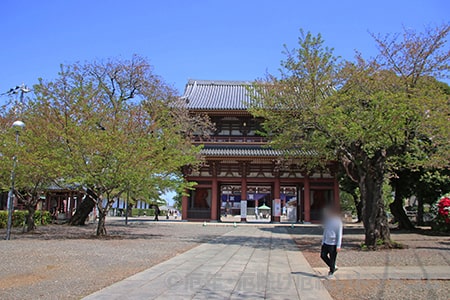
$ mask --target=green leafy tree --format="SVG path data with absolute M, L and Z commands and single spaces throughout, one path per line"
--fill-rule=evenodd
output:
M 63 66 L 57 79 L 50 81 L 41 80 L 35 87 L 36 98 L 35 105 L 47 122 L 51 136 L 57 136 L 65 152 L 65 160 L 59 162 L 63 167 L 65 180 L 85 186 L 88 190 L 88 203 L 95 204 L 99 213 L 97 235 L 106 235 L 105 219 L 113 203 L 128 191 L 132 194 L 149 196 L 171 184 L 170 178 L 180 171 L 182 166 L 189 164 L 197 165 L 199 148 L 194 146 L 190 142 L 189 132 L 194 131 L 193 126 L 200 126 L 199 119 L 188 124 L 189 115 L 180 103 L 173 90 L 154 74 L 146 60 L 136 55 L 130 60 L 115 60 Z M 89 204 L 83 211 L 89 211 Z
M 341 202 L 341 206 L 342 208 L 346 207 L 351 210 L 353 210 L 353 206 L 357 216 L 357 222 L 362 222 L 362 203 L 361 198 L 359 192 L 358 184 L 354 181 L 349 178 L 346 174 L 340 174 L 339 179 L 339 185 L 342 192 L 346 193 L 343 195 L 346 201 L 345 205 L 342 205 L 343 198 L 340 196 Z M 351 205 L 348 197 L 351 197 L 352 203 Z
M 430 167 L 426 166 L 417 167 L 416 165 L 411 166 L 409 162 L 412 159 L 416 161 L 421 159 L 421 157 L 431 155 L 437 150 L 433 147 L 432 140 L 426 136 L 419 137 L 420 143 L 405 156 L 397 158 L 392 171 L 393 173 L 390 179 L 390 183 L 395 192 L 395 199 L 390 206 L 391 212 L 395 217 L 399 228 L 411 230 L 414 226 L 407 216 L 403 207 L 405 199 L 414 195 L 418 196 L 419 202 L 419 214 L 418 223 L 421 224 L 422 217 L 423 191 L 430 189 L 437 191 L 446 190 L 446 183 L 443 179 L 448 171 L 448 166 L 444 163 L 438 167 L 435 164 Z M 450 97 L 450 86 L 444 83 L 437 82 L 437 87 L 441 89 L 442 93 Z M 424 184 L 423 179 L 430 178 L 428 174 L 434 174 L 429 182 Z M 430 193 L 426 192 L 425 199 Z
M 362 216 L 365 229 L 365 244 L 370 248 L 376 248 L 380 241 L 387 246 L 392 246 L 383 196 L 383 183 L 400 156 L 410 165 L 449 165 L 449 135 L 448 126 L 449 104 L 447 95 L 442 92 L 441 85 L 434 77 L 441 78 L 448 75 L 450 53 L 446 49 L 446 40 L 450 27 L 446 25 L 419 33 L 406 30 L 402 36 L 374 37 L 380 52 L 375 59 L 366 60 L 358 53 L 355 62 L 343 62 L 333 55 L 333 50 L 324 46 L 322 38 L 309 33 L 300 35 L 298 49 L 286 50 L 287 59 L 283 62 L 279 78 L 272 75 L 254 84 L 255 94 L 252 111 L 256 116 L 265 118 L 264 126 L 274 148 L 313 150 L 316 154 L 309 159 L 307 165 L 317 167 L 327 160 L 339 160 L 349 177 L 358 184 L 363 205 Z M 426 153 L 422 148 L 433 147 L 426 155 L 408 155 L 413 152 Z M 422 137 L 428 137 L 430 144 L 425 144 Z
M 13 157 L 17 157 L 17 163 L 15 181 L 15 195 L 19 202 L 24 205 L 28 212 L 26 219 L 25 231 L 32 231 L 35 227 L 35 220 L 34 220 L 36 208 L 45 190 L 59 179 L 62 173 L 59 164 L 63 154 L 62 149 L 59 147 L 58 138 L 52 135 L 47 129 L 47 120 L 42 119 L 40 115 L 35 113 L 33 105 L 25 99 L 11 107 L 6 107 L 1 121 L 2 140 L 0 144 L 0 179 L 1 189 L 4 190 L 8 189 L 10 184 L 10 173 L 12 165 Z M 19 133 L 20 137 L 17 144 L 14 129 L 10 127 L 15 120 L 21 120 L 27 125 Z
M 175 208 L 181 211 L 182 209 L 182 197 L 183 197 L 182 193 L 178 193 L 174 196 L 173 201 L 174 199 L 174 208 Z
M 417 196 L 418 200 L 418 224 L 421 225 L 423 224 L 424 204 L 428 204 L 432 205 L 436 202 L 438 198 L 450 192 L 450 169 L 436 169 L 420 170 L 417 172 L 420 178 L 419 179 L 414 186 L 414 191 Z

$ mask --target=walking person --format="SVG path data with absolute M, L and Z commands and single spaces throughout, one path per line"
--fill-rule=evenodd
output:
M 154 208 L 154 212 L 155 216 L 154 221 L 159 221 L 159 218 L 160 210 L 158 205 L 154 205 L 153 208 Z
M 336 261 L 337 255 L 341 248 L 343 227 L 342 221 L 339 214 L 339 210 L 335 207 L 327 207 L 324 211 L 324 229 L 320 256 L 329 268 L 328 278 L 330 279 L 333 278 L 334 274 L 337 270 L 336 265 Z

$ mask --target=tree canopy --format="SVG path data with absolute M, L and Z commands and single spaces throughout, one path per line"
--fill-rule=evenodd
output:
M 348 176 L 358 184 L 363 204 L 362 216 L 366 232 L 366 245 L 375 248 L 379 240 L 390 246 L 390 237 L 382 195 L 382 187 L 385 176 L 394 172 L 401 158 L 402 165 L 416 166 L 421 165 L 447 167 L 450 158 L 448 120 L 449 112 L 449 96 L 445 91 L 448 87 L 437 80 L 448 76 L 450 55 L 446 41 L 450 26 L 445 25 L 418 33 L 407 30 L 401 35 L 381 37 L 375 36 L 375 41 L 380 50 L 378 57 L 367 59 L 358 53 L 353 61 L 345 61 L 335 56 L 332 49 L 325 46 L 321 36 L 301 32 L 298 49 L 286 50 L 286 59 L 282 62 L 280 76 L 270 75 L 256 82 L 253 87 L 255 96 L 252 105 L 254 115 L 265 118 L 264 127 L 271 140 L 271 146 L 278 148 L 313 150 L 317 155 L 309 161 L 309 166 L 317 166 L 326 159 L 338 160 L 344 167 Z
M 20 203 L 23 204 L 28 211 L 26 222 L 28 231 L 33 230 L 35 226 L 34 221 L 34 213 L 44 191 L 63 175 L 60 163 L 63 158 L 63 153 L 61 148 L 58 143 L 58 138 L 53 135 L 47 134 L 47 120 L 40 117 L 35 113 L 33 104 L 25 99 L 22 101 L 17 102 L 10 106 L 5 108 L 1 117 L 1 130 L 2 132 L 0 146 L 0 187 L 3 191 L 9 189 L 11 181 L 10 174 L 13 162 L 13 158 L 17 157 L 17 165 L 15 171 L 15 195 Z M 25 124 L 25 128 L 20 129 L 12 128 L 13 121 L 22 120 Z M 15 131 L 17 130 L 19 137 L 16 142 Z
M 29 123 L 22 144 L 27 153 L 22 155 L 24 171 L 31 176 L 45 175 L 46 179 L 50 179 L 61 184 L 76 184 L 90 190 L 88 196 L 94 201 L 99 212 L 97 235 L 106 235 L 105 218 L 114 201 L 126 192 L 130 192 L 134 197 L 145 200 L 154 199 L 160 191 L 170 188 L 183 188 L 187 183 L 179 179 L 182 166 L 190 164 L 195 165 L 200 162 L 199 155 L 200 148 L 191 144 L 191 134 L 209 126 L 207 119 L 201 116 L 191 117 L 179 100 L 174 90 L 155 74 L 146 60 L 138 56 L 133 56 L 130 60 L 114 59 L 98 62 L 62 66 L 57 78 L 53 80 L 40 80 L 34 87 L 35 98 L 29 100 L 19 116 Z

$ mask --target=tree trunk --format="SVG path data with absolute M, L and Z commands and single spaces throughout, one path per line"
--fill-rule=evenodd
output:
M 76 226 L 80 226 L 84 225 L 90 214 L 94 208 L 98 200 L 98 196 L 90 189 L 87 189 L 85 198 L 81 203 L 69 221 L 69 225 Z
M 353 197 L 356 209 L 357 217 L 357 223 L 362 222 L 362 212 L 363 204 L 360 198 L 357 194 L 352 194 L 352 198 Z
M 97 206 L 99 213 L 99 218 L 97 226 L 97 230 L 96 235 L 99 236 L 103 236 L 107 235 L 106 226 L 106 217 L 112 206 L 114 202 L 114 198 L 115 198 L 119 199 L 120 195 L 119 193 L 116 197 L 111 197 L 111 194 L 106 192 L 106 205 L 107 206 L 103 207 L 103 201 L 98 201 Z
M 424 202 L 422 197 L 418 197 L 418 202 L 417 219 L 417 225 L 419 226 L 423 226 L 424 224 L 423 220 L 424 208 Z
M 364 170 L 359 170 L 359 186 L 363 203 L 363 208 L 362 215 L 365 231 L 365 245 L 370 249 L 376 249 L 379 244 L 382 244 L 388 247 L 391 247 L 390 231 L 388 225 L 382 193 L 382 189 L 384 180 L 384 163 L 382 158 L 373 158 L 364 166 Z
M 96 235 L 99 236 L 103 236 L 107 235 L 106 226 L 105 228 L 106 222 L 106 216 L 108 211 L 109 210 L 105 208 L 103 209 L 99 209 L 99 217 L 98 222 Z
M 30 232 L 32 231 L 36 228 L 35 223 L 34 217 L 36 209 L 36 206 L 31 205 L 27 205 L 27 209 L 28 213 L 26 217 L 26 232 Z
M 395 218 L 398 223 L 398 228 L 400 229 L 413 230 L 414 226 L 409 219 L 403 207 L 403 197 L 401 193 L 396 192 L 394 201 L 389 205 L 392 214 L 393 214 Z

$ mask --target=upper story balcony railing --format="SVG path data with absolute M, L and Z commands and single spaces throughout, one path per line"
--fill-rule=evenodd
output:
M 211 136 L 207 138 L 201 138 L 197 136 L 196 136 L 193 141 L 196 144 L 206 144 L 204 145 L 211 144 L 244 144 L 242 143 L 249 144 L 254 144 L 256 145 L 263 144 L 267 143 L 267 139 L 265 137 L 255 136 Z

